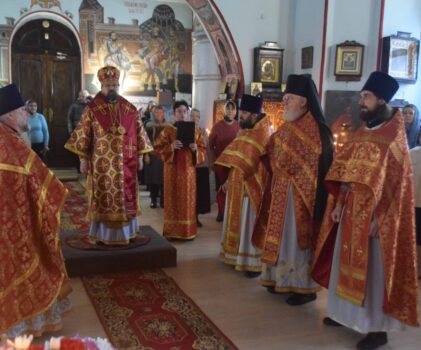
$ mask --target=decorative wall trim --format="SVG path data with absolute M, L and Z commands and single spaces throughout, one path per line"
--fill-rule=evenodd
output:
M 381 0 L 380 9 L 379 31 L 378 34 L 378 42 L 377 61 L 376 70 L 380 70 L 381 68 L 382 45 L 383 29 L 384 16 L 385 4 L 385 0 Z
M 320 71 L 319 88 L 319 92 L 320 98 L 322 101 L 323 97 L 323 90 L 324 72 L 325 66 L 326 46 L 327 24 L 328 20 L 328 16 L 329 0 L 325 0 L 324 9 L 323 31 L 323 36 L 322 47 L 321 54 L 322 52 L 321 63 Z
M 224 18 L 221 12 L 213 0 L 186 0 L 192 10 L 198 17 L 213 46 L 218 61 L 222 79 L 230 79 L 234 78 L 240 81 L 242 91 L 244 91 L 244 77 L 242 64 L 240 56 L 232 35 Z

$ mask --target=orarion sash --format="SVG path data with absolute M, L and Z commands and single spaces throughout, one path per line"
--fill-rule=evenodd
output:
M 226 252 L 236 254 L 238 251 L 241 217 L 242 211 L 243 197 L 246 192 L 249 197 L 254 210 L 256 213 L 260 205 L 267 174 L 267 172 L 262 163 L 261 158 L 266 152 L 266 146 L 271 135 L 268 118 L 264 117 L 251 129 L 244 130 L 228 145 L 220 156 L 216 161 L 215 164 L 230 168 L 228 191 L 227 225 L 225 242 L 223 244 Z

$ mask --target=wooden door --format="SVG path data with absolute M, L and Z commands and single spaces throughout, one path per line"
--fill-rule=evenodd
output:
M 68 167 L 75 165 L 75 159 L 73 155 L 64 149 L 64 145 L 68 138 L 67 123 L 67 112 L 70 106 L 76 99 L 81 87 L 80 52 L 76 39 L 71 31 L 64 26 L 48 19 L 48 28 L 45 20 L 37 20 L 28 23 L 18 31 L 14 37 L 12 45 L 12 81 L 18 85 L 25 100 L 30 99 L 36 100 L 38 105 L 38 112 L 45 116 L 49 128 L 50 138 L 50 151 L 47 156 L 47 164 L 52 167 Z

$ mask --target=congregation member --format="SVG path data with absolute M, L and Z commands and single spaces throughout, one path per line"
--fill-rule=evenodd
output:
M 403 114 L 406 131 L 408 145 L 409 149 L 411 149 L 417 146 L 420 146 L 418 136 L 421 126 L 421 121 L 418 108 L 413 104 L 407 104 L 403 109 L 402 114 Z
M 146 127 L 146 126 L 153 118 L 153 110 L 155 107 L 155 102 L 152 100 L 148 102 L 146 109 L 141 117 L 141 120 L 144 126 Z M 142 115 L 142 112 L 141 113 Z
M 98 243 L 113 245 L 122 245 L 129 244 L 136 236 L 139 231 L 139 225 L 137 217 L 140 213 L 139 186 L 137 180 L 137 171 L 143 168 L 143 155 L 152 151 L 152 146 L 140 120 L 135 106 L 118 94 L 120 71 L 116 68 L 109 65 L 98 70 L 98 78 L 101 83 L 101 90 L 86 107 L 79 123 L 64 147 L 80 157 L 80 170 L 82 174 L 87 174 L 87 189 L 89 196 L 89 210 L 88 217 L 91 222 L 89 234 L 91 239 Z
M 290 305 L 301 305 L 315 300 L 320 287 L 309 275 L 313 256 L 313 244 L 323 217 L 327 194 L 324 188 L 323 181 L 333 158 L 333 147 L 331 134 L 326 122 L 314 82 L 308 75 L 289 75 L 283 99 L 285 106 L 283 117 L 285 121 L 272 136 L 267 147 L 267 155 L 269 162 L 271 178 L 266 188 L 253 235 L 253 244 L 261 251 L 262 267 L 261 284 L 274 293 L 291 293 L 285 301 Z
M 62 255 L 60 242 L 60 214 L 67 192 L 63 185 L 18 135 L 28 129 L 28 113 L 16 85 L 12 84 L 0 89 L 0 206 L 2 214 L 0 218 L 1 225 L 0 236 L 1 249 L 0 278 L 0 336 L 13 337 L 28 334 L 39 336 L 45 331 L 62 329 L 62 314 L 70 309 L 70 302 L 67 296 L 71 290 Z
M 80 120 L 83 113 L 84 109 L 89 101 L 88 99 L 89 95 L 88 90 L 84 90 L 79 92 L 77 100 L 73 103 L 71 105 L 69 108 L 67 116 L 68 131 L 69 135 L 73 132 Z
M 388 332 L 402 330 L 407 326 L 419 326 L 419 294 L 417 273 L 413 186 L 412 181 L 412 168 L 407 144 L 405 125 L 400 111 L 390 107 L 388 103 L 399 88 L 397 81 L 386 73 L 373 71 L 360 92 L 360 116 L 363 124 L 337 152 L 325 180 L 330 193 L 328 204 L 316 247 L 312 275 L 317 282 L 328 289 L 327 317 L 323 320 L 326 326 L 344 326 L 366 335 L 356 344 L 357 349 L 375 349 L 388 343 Z
M 182 142 L 177 138 L 177 129 L 180 124 L 188 120 L 188 113 L 189 107 L 186 101 L 182 100 L 174 103 L 173 108 L 175 123 L 164 128 L 154 143 L 154 149 L 156 153 L 164 163 L 164 219 L 163 236 L 168 239 L 191 240 L 195 238 L 197 233 L 196 212 L 196 165 L 204 162 L 206 149 L 204 141 L 197 127 L 194 132 L 194 142 L 184 146 Z
M 202 137 L 205 144 L 206 150 L 205 154 L 204 163 L 196 165 L 196 183 L 197 187 L 196 200 L 196 220 L 198 228 L 203 226 L 199 219 L 199 214 L 208 214 L 211 210 L 210 193 L 209 170 L 209 142 L 207 133 L 205 129 L 200 127 L 200 110 L 193 108 L 191 111 L 190 116 L 191 120 L 195 122 L 196 126 L 200 133 Z
M 45 162 L 46 158 L 46 154 L 49 150 L 49 135 L 48 126 L 45 118 L 42 114 L 37 112 L 38 105 L 36 101 L 32 99 L 27 101 L 27 109 L 29 113 L 28 125 L 29 133 L 29 138 L 31 143 L 31 147 L 40 158 Z
M 222 235 L 220 256 L 225 263 L 234 266 L 236 270 L 245 271 L 246 277 L 255 277 L 260 274 L 261 268 L 260 253 L 252 244 L 251 240 L 256 214 L 262 200 L 263 188 L 266 181 L 267 171 L 262 161 L 271 133 L 270 123 L 267 116 L 261 113 L 263 100 L 259 97 L 244 94 L 241 99 L 240 109 L 240 124 L 241 130 L 239 134 L 222 152 L 215 162 L 215 166 L 221 167 L 220 176 L 224 171 L 226 175 L 219 178 L 224 181 L 221 186 L 223 191 L 227 193 Z
M 73 132 L 80 120 L 83 113 L 84 109 L 90 100 L 90 96 L 87 90 L 84 90 L 79 92 L 77 100 L 70 105 L 67 115 L 67 122 L 69 136 Z M 80 174 L 80 165 L 79 158 L 73 154 L 75 161 L 76 169 Z
M 226 196 L 225 192 L 220 188 L 223 183 L 222 177 L 224 176 L 224 170 L 213 162 L 219 157 L 223 151 L 237 135 L 240 129 L 239 124 L 236 119 L 237 113 L 237 106 L 233 100 L 228 100 L 224 107 L 224 118 L 216 123 L 211 130 L 209 137 L 209 144 L 211 157 L 210 161 L 215 174 L 215 180 L 217 195 L 218 212 L 217 217 L 217 222 L 222 222 L 223 220 L 224 211 Z
M 154 151 L 149 153 L 145 154 L 144 158 L 145 162 L 145 166 L 143 170 L 144 174 L 144 183 L 150 190 L 151 201 L 150 206 L 153 210 L 158 207 L 158 197 L 159 199 L 159 205 L 162 209 L 164 206 L 164 201 L 163 197 L 164 193 L 163 188 L 163 162 Z M 151 142 L 154 144 L 162 131 L 169 125 L 165 119 L 165 111 L 162 105 L 158 105 L 153 109 L 152 120 L 148 122 L 145 128 Z

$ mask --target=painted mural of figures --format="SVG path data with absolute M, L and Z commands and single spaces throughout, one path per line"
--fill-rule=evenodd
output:
M 128 53 L 124 46 L 123 46 L 117 42 L 117 35 L 115 32 L 111 32 L 108 39 L 106 39 L 105 46 L 106 46 L 107 54 L 104 59 L 104 66 L 114 66 L 118 68 L 121 72 L 121 80 L 120 82 L 121 88 L 124 92 L 124 86 L 127 75 L 131 68 L 131 65 Z
M 169 78 L 174 78 L 175 91 L 179 91 L 178 84 L 178 76 L 180 69 L 180 65 L 183 58 L 182 54 L 185 50 L 185 44 L 178 39 L 177 32 L 175 28 L 170 28 L 168 36 L 169 52 L 169 58 L 167 64 L 166 70 L 168 74 Z
M 48 9 L 57 6 L 61 11 L 61 4 L 59 0 L 31 0 L 31 3 L 30 8 L 31 8 L 36 5 L 38 5 L 43 8 L 47 8 Z
M 154 26 L 152 29 L 152 36 L 147 45 L 147 50 L 143 51 L 145 55 L 143 59 L 146 66 L 146 71 L 145 90 L 156 90 L 156 76 L 158 77 L 160 84 L 164 83 L 165 76 L 161 67 L 161 62 L 168 57 L 168 48 L 162 36 L 160 27 Z
M 138 54 L 144 66 L 141 80 L 145 91 L 154 91 L 157 89 L 166 87 L 178 91 L 178 78 L 179 74 L 183 73 L 183 65 L 188 49 L 188 36 L 181 22 L 176 19 L 173 9 L 167 5 L 158 5 L 154 10 L 151 18 L 144 22 L 140 26 L 140 47 Z M 175 82 L 173 88 L 171 80 Z

